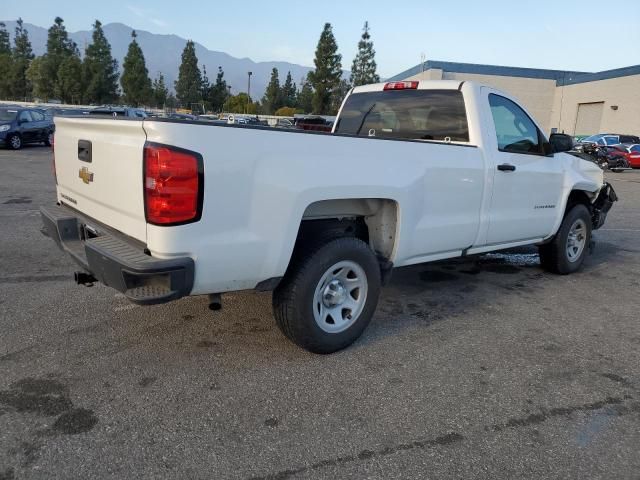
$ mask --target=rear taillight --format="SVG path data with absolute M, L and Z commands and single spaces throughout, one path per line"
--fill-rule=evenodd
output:
M 390 82 L 385 84 L 384 90 L 397 90 L 414 89 L 418 89 L 419 81 L 402 81 L 400 82 Z
M 144 186 L 146 219 L 148 223 L 159 225 L 172 225 L 188 223 L 199 220 L 201 214 L 203 190 L 203 168 L 202 157 L 197 153 L 169 146 L 147 143 L 144 149 Z

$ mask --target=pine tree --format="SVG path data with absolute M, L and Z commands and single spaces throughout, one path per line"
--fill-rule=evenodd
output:
M 84 91 L 82 77 L 83 73 L 82 62 L 78 54 L 72 54 L 62 60 L 58 70 L 57 79 L 57 91 L 60 97 L 65 103 L 76 104 L 81 102 Z
M 201 97 L 205 105 L 206 109 L 210 109 L 210 105 L 208 105 L 209 101 L 208 101 L 210 93 L 211 85 L 207 73 L 206 69 L 206 65 L 203 65 L 202 74 Z
M 10 54 L 11 52 L 10 36 L 9 33 L 6 29 L 6 25 L 4 22 L 0 22 L 0 54 Z
M 195 51 L 195 45 L 193 41 L 188 40 L 182 54 L 181 63 L 179 70 L 178 80 L 175 83 L 175 89 L 177 98 L 183 107 L 190 107 L 192 103 L 199 103 L 202 99 L 201 93 L 202 87 L 202 78 L 200 69 L 198 67 L 198 61 Z
M 358 86 L 380 82 L 380 77 L 376 74 L 377 65 L 375 61 L 375 51 L 373 48 L 373 43 L 370 39 L 369 28 L 368 22 L 365 22 L 362 35 L 358 45 L 358 52 L 353 61 L 350 82 L 354 86 Z
M 326 23 L 317 45 L 314 62 L 316 70 L 309 73 L 309 79 L 314 89 L 313 104 L 313 112 L 320 115 L 332 113 L 331 110 L 332 96 L 335 89 L 339 87 L 340 81 L 342 74 L 341 55 L 337 53 L 338 48 L 332 31 L 332 27 L 330 23 Z
M 273 68 L 272 71 L 270 81 L 266 89 L 262 102 L 265 112 L 269 114 L 273 114 L 278 109 L 282 106 L 282 93 L 279 80 L 279 73 L 277 68 Z
M 76 44 L 69 37 L 61 17 L 56 17 L 53 25 L 48 29 L 47 48 L 46 53 L 43 55 L 40 67 L 40 75 L 37 77 L 32 75 L 37 83 L 34 83 L 34 90 L 42 98 L 46 99 L 54 97 L 58 97 L 65 101 L 69 101 L 69 97 L 65 98 L 65 93 L 59 82 L 59 70 L 62 63 L 69 58 L 75 56 L 79 59 L 79 52 Z M 70 63 L 75 64 L 75 60 Z
M 351 84 L 345 79 L 341 79 L 338 88 L 335 89 L 332 95 L 331 104 L 331 113 L 337 113 L 341 106 L 344 99 L 348 93 L 351 88 Z
M 209 102 L 211 107 L 214 112 L 219 112 L 223 110 L 226 101 L 229 95 L 226 82 L 224 79 L 224 72 L 221 66 L 218 66 L 218 72 L 216 78 L 216 82 L 212 86 L 209 93 Z
M 152 85 L 148 73 L 143 53 L 136 39 L 138 37 L 134 29 L 131 34 L 132 40 L 128 48 L 128 52 L 124 59 L 121 81 L 125 102 L 130 105 L 136 106 L 147 104 L 150 99 L 152 92 Z
M 51 90 L 50 86 L 51 82 L 46 73 L 44 67 L 45 56 L 40 56 L 40 57 L 36 57 L 32 60 L 26 73 L 27 80 L 32 86 L 32 94 L 34 98 L 40 99 L 45 101 L 50 98 Z
M 24 100 L 31 96 L 32 87 L 27 77 L 26 73 L 30 64 L 34 57 L 30 41 L 28 35 L 28 31 L 24 28 L 22 19 L 19 18 L 15 29 L 14 44 L 12 51 L 12 62 L 9 81 L 10 96 L 15 99 L 20 100 Z
M 313 88 L 307 74 L 307 76 L 301 80 L 301 87 L 299 91 L 297 96 L 296 103 L 297 108 L 305 113 L 311 113 L 313 109 L 313 99 L 314 93 Z
M 10 38 L 9 34 L 4 23 L 0 21 L 0 72 L 4 72 L 0 76 L 0 99 L 8 99 L 10 96 L 10 73 L 12 69 L 12 62 Z
M 86 103 L 108 104 L 116 101 L 118 97 L 118 64 L 111 54 L 111 47 L 104 34 L 101 22 L 96 20 L 93 26 L 92 43 L 87 47 L 83 64 L 83 69 L 84 77 L 86 82 L 85 99 Z
M 292 108 L 296 106 L 297 94 L 297 88 L 295 84 L 292 79 L 290 70 L 287 74 L 287 76 L 281 92 L 282 102 L 284 106 Z
M 164 76 L 160 71 L 157 78 L 153 82 L 153 100 L 157 108 L 164 107 L 167 102 L 168 94 L 169 94 L 168 89 L 166 86 Z

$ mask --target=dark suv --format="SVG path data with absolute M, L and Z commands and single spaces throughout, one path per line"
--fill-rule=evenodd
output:
M 20 149 L 23 145 L 31 143 L 43 143 L 50 146 L 53 142 L 54 125 L 51 120 L 47 120 L 41 111 L 36 109 L 16 107 L 17 108 L 3 107 L 0 110 L 0 146 L 16 150 Z

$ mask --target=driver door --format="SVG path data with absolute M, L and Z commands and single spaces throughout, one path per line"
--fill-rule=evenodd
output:
M 29 143 L 34 141 L 37 129 L 29 111 L 24 110 L 19 113 L 18 121 L 19 123 L 19 128 L 23 143 Z
M 493 160 L 493 191 L 487 240 L 488 245 L 512 243 L 545 237 L 552 233 L 561 205 L 564 176 L 562 162 L 557 160 L 553 155 L 545 155 L 544 144 L 547 140 L 530 116 L 514 101 L 497 92 L 493 93 L 490 89 L 484 89 L 487 93 L 486 99 L 489 105 L 489 131 L 493 129 L 494 135 L 490 135 L 489 142 L 490 150 L 489 155 Z

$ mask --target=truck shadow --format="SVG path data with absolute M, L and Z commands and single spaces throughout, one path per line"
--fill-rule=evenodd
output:
M 186 298 L 172 304 L 141 308 L 130 304 L 119 295 L 113 305 L 113 313 L 97 323 L 67 332 L 79 347 L 76 356 L 78 361 L 90 358 L 108 358 L 114 355 L 129 354 L 142 355 L 168 365 L 193 356 L 210 358 L 216 363 L 241 355 L 247 368 L 266 362 L 310 359 L 314 357 L 291 343 L 279 332 L 271 313 L 271 297 L 269 293 L 239 292 L 223 295 L 223 311 L 215 312 L 208 311 L 206 297 Z M 346 350 L 352 352 L 373 343 L 383 342 L 408 330 L 416 328 L 438 328 L 437 324 L 492 306 L 523 302 L 533 309 L 545 309 L 540 290 L 546 282 L 560 283 L 564 278 L 542 271 L 536 248 L 523 248 L 496 253 L 395 269 L 390 285 L 383 288 L 376 313 L 371 324 L 354 346 Z M 608 244 L 590 256 L 583 270 L 571 277 L 602 277 L 606 280 L 608 273 L 603 267 L 618 251 L 615 245 Z M 561 288 L 575 288 L 566 285 Z
M 390 284 L 383 289 L 375 318 L 360 343 L 376 342 L 395 331 L 419 326 L 432 327 L 439 322 L 454 319 L 480 308 L 517 302 L 527 303 L 532 309 L 546 309 L 539 292 L 547 282 L 559 282 L 563 277 L 543 271 L 541 267 L 536 247 L 522 247 L 478 256 L 404 267 L 395 269 Z M 597 243 L 593 254 L 588 256 L 582 269 L 573 276 L 581 277 L 614 278 L 604 273 L 602 267 L 607 265 L 622 250 L 615 245 L 608 243 Z M 576 288 L 566 285 L 562 288 Z

